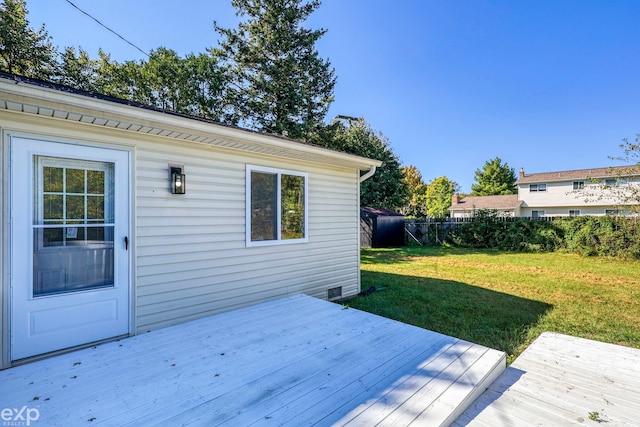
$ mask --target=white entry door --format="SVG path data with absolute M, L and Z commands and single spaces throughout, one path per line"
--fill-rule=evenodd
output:
M 128 258 L 129 188 L 129 152 L 16 137 L 11 137 L 11 358 L 15 360 L 84 344 L 129 333 L 129 262 Z

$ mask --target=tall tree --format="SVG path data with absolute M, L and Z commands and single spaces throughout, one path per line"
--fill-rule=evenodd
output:
M 475 171 L 475 179 L 476 183 L 471 186 L 472 191 L 470 195 L 475 196 L 503 195 L 516 194 L 517 192 L 515 169 L 509 167 L 506 161 L 503 165 L 501 158 L 497 157 L 486 162 L 482 168 Z
M 420 171 L 415 166 L 411 165 L 401 169 L 404 181 L 406 183 L 408 192 L 408 200 L 404 207 L 401 209 L 401 213 L 407 216 L 420 217 L 426 216 L 427 210 L 427 202 L 426 198 L 427 186 L 423 181 Z
M 304 139 L 325 116 L 333 99 L 333 91 L 336 80 L 330 62 L 321 58 L 315 47 L 316 42 L 327 32 L 323 29 L 313 30 L 303 28 L 302 24 L 320 5 L 320 0 L 232 0 L 232 5 L 237 9 L 236 15 L 246 19 L 235 29 L 224 29 L 214 23 L 214 28 L 222 37 L 219 47 L 211 50 L 223 62 L 230 81 L 226 88 L 227 105 L 235 106 L 227 119 L 246 127 L 265 132 L 283 135 L 297 139 Z
M 49 80 L 57 74 L 57 65 L 56 61 L 58 54 L 57 50 L 53 45 L 50 37 L 46 31 L 44 25 L 37 31 L 31 28 L 27 16 L 26 0 L 4 0 L 0 6 L 0 70 L 29 77 Z
M 375 174 L 361 184 L 361 193 L 360 202 L 362 206 L 367 206 L 394 210 L 399 209 L 406 204 L 408 196 L 407 186 L 404 180 L 399 159 L 392 150 L 389 140 L 381 133 L 376 133 L 364 119 L 350 119 L 345 122 L 337 120 L 320 130 L 321 135 L 313 139 L 314 143 L 333 149 L 365 157 L 376 159 L 383 162 L 382 166 L 377 169 Z
M 449 208 L 451 207 L 453 194 L 458 190 L 459 185 L 444 176 L 434 179 L 427 187 L 426 195 L 427 203 L 427 215 L 432 218 L 445 218 L 449 216 Z
M 75 47 L 67 47 L 60 56 L 60 70 L 59 83 L 65 85 L 86 91 L 94 92 L 98 91 L 96 84 L 98 76 L 98 61 L 92 60 L 87 52 L 80 47 L 76 55 Z
M 65 51 L 63 69 L 73 71 L 74 78 L 62 76 L 68 80 L 82 80 L 85 75 L 91 73 L 95 76 L 91 84 L 94 90 L 108 95 L 125 99 L 159 108 L 220 121 L 224 105 L 221 96 L 224 79 L 215 59 L 207 54 L 190 54 L 182 58 L 173 50 L 161 47 L 151 52 L 148 60 L 118 62 L 111 59 L 109 55 L 100 50 L 98 59 L 87 64 L 81 52 L 77 58 L 71 50 Z

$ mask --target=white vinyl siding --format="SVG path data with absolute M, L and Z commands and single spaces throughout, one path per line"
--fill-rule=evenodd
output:
M 530 212 L 535 209 L 546 210 L 548 216 L 566 216 L 568 213 L 568 209 L 580 209 L 582 215 L 604 215 L 604 209 L 610 208 L 625 203 L 618 197 L 612 197 L 613 193 L 605 191 L 602 197 L 587 197 L 596 187 L 591 184 L 587 181 L 571 181 L 550 182 L 546 183 L 546 191 L 540 192 L 530 191 L 531 184 L 518 184 L 518 193 L 525 209 L 521 212 L 521 216 L 530 216 Z M 631 179 L 627 185 L 640 185 L 640 181 L 636 179 Z M 574 190 L 574 182 L 579 188 L 581 182 L 584 182 L 584 189 Z
M 42 135 L 52 139 L 91 145 L 129 147 L 132 151 L 134 189 L 132 228 L 130 248 L 133 257 L 134 333 L 140 333 L 215 313 L 288 295 L 303 293 L 326 300 L 328 289 L 341 286 L 344 298 L 359 293 L 359 230 L 358 181 L 360 173 L 357 169 L 242 152 L 171 139 L 42 118 L 38 123 L 16 121 L 14 116 L 12 128 L 24 133 Z M 308 206 L 307 243 L 253 247 L 245 247 L 246 164 L 303 172 L 307 176 Z M 171 195 L 168 170 L 169 164 L 185 165 L 187 190 L 185 195 Z
M 358 171 L 281 161 L 212 150 L 154 145 L 152 150 L 141 146 L 138 151 L 137 206 L 137 306 L 138 331 L 165 326 L 212 313 L 291 294 L 304 293 L 326 299 L 328 288 L 342 286 L 344 296 L 358 293 L 359 270 L 357 185 Z M 267 167 L 304 171 L 308 176 L 308 238 L 306 243 L 246 248 L 245 221 L 246 163 L 261 164 Z M 180 196 L 171 195 L 167 189 L 167 163 L 184 164 L 187 172 L 188 192 Z

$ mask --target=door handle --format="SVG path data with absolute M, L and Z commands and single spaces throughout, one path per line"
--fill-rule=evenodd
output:
M 128 250 L 129 241 L 128 236 L 125 236 L 124 239 L 125 246 L 125 250 Z

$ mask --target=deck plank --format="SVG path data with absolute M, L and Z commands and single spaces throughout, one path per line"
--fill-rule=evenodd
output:
M 156 331 L 0 371 L 0 408 L 36 407 L 40 413 L 39 425 L 56 426 L 143 425 L 323 425 L 343 425 L 352 419 L 361 421 L 375 415 L 385 425 L 386 414 L 394 414 L 400 424 L 405 424 L 403 413 L 424 414 L 426 424 L 437 425 L 468 406 L 471 397 L 478 393 L 478 379 L 491 377 L 504 370 L 503 353 L 447 336 L 303 295 L 297 295 L 216 315 Z M 400 396 L 395 405 L 388 403 Z
M 554 333 L 547 332 L 538 337 L 488 389 L 455 421 L 454 426 L 485 426 L 500 427 L 504 426 L 563 425 L 621 425 L 636 426 L 640 417 L 640 350 Z M 598 412 L 598 420 L 590 420 L 588 414 Z

